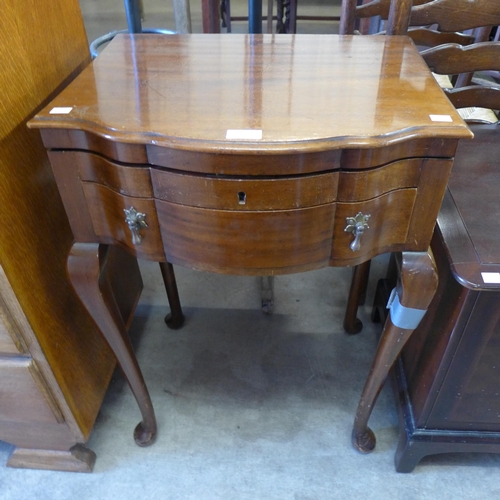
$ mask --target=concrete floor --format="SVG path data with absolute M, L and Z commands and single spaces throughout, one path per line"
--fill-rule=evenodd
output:
M 369 423 L 379 439 L 374 453 L 362 456 L 351 447 L 350 434 L 355 409 L 376 346 L 375 333 L 380 326 L 369 322 L 369 311 L 375 279 L 384 274 L 384 256 L 374 261 L 367 305 L 360 313 L 365 326 L 361 334 L 351 337 L 344 334 L 341 326 L 350 276 L 350 269 L 328 269 L 276 278 L 274 316 L 261 314 L 258 278 L 215 275 L 176 267 L 178 285 L 187 320 L 182 331 L 169 331 L 162 321 L 168 309 L 157 264 L 141 263 L 145 288 L 130 332 L 156 409 L 159 427 L 158 441 L 149 448 L 137 448 L 131 434 L 140 417 L 136 404 L 120 373 L 116 372 L 87 446 L 96 452 L 97 460 L 93 474 L 84 474 L 8 469 L 0 465 L 0 499 L 9 500 L 38 498 L 91 500 L 180 499 L 280 499 L 308 500 L 327 499 L 492 499 L 500 496 L 500 455 L 474 454 L 427 456 L 411 474 L 396 474 L 393 463 L 398 434 L 398 418 L 391 390 L 384 388 Z M 121 0 L 80 0 L 90 40 L 113 29 L 126 27 Z M 162 1 L 144 0 L 147 18 L 155 21 L 155 26 L 174 30 L 170 3 Z M 192 5 L 194 31 L 201 31 L 200 5 Z M 0 441 L 0 464 L 5 463 L 12 447 Z M 324 24 L 310 28 L 320 32 Z

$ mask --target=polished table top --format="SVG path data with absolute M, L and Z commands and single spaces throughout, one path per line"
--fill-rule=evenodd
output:
M 97 59 L 34 120 L 33 125 L 41 127 L 80 129 L 93 132 L 115 141 L 160 145 L 199 151 L 250 152 L 318 151 L 347 147 L 377 147 L 416 137 L 455 138 L 471 137 L 469 131 L 437 85 L 412 43 L 407 37 L 306 35 L 205 35 L 121 35 L 116 37 Z M 69 114 L 49 114 L 53 107 L 71 107 Z

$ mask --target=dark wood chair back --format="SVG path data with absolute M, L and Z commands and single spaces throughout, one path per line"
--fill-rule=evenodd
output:
M 357 6 L 357 0 L 343 0 L 340 34 L 354 34 L 356 21 L 378 16 L 383 20 L 388 20 L 387 34 L 408 34 L 417 45 L 431 47 L 447 43 L 457 43 L 464 45 L 487 40 L 492 27 L 500 24 L 500 0 L 476 0 L 472 2 L 468 0 L 407 0 L 398 1 L 392 8 L 395 12 L 396 7 L 399 14 L 391 17 L 391 0 L 376 0 Z M 487 27 L 473 36 L 457 33 L 469 29 Z M 428 29 L 432 25 L 436 25 L 438 29 Z
M 473 73 L 477 71 L 500 71 L 500 42 L 482 42 L 465 47 L 455 44 L 448 44 L 429 49 L 421 53 L 424 59 L 432 71 L 438 74 L 452 75 L 466 73 Z M 500 107 L 500 86 L 493 84 L 473 85 L 445 90 L 450 100 L 456 108 L 477 107 L 486 108 L 498 111 Z

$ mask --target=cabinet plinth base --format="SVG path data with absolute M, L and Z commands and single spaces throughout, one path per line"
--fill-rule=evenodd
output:
M 67 451 L 38 449 L 15 448 L 7 462 L 7 467 L 52 470 L 72 472 L 92 472 L 96 458 L 95 452 L 81 445 L 76 445 Z

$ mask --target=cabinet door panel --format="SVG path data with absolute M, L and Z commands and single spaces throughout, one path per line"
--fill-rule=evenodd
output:
M 60 423 L 64 421 L 61 413 L 49 389 L 45 384 L 31 358 L 6 358 L 0 359 L 0 401 L 0 421 L 32 422 L 49 423 Z
M 5 310 L 2 307 L 2 300 L 0 297 L 0 354 L 16 354 L 20 352 L 13 337 L 15 326 L 10 322 Z

